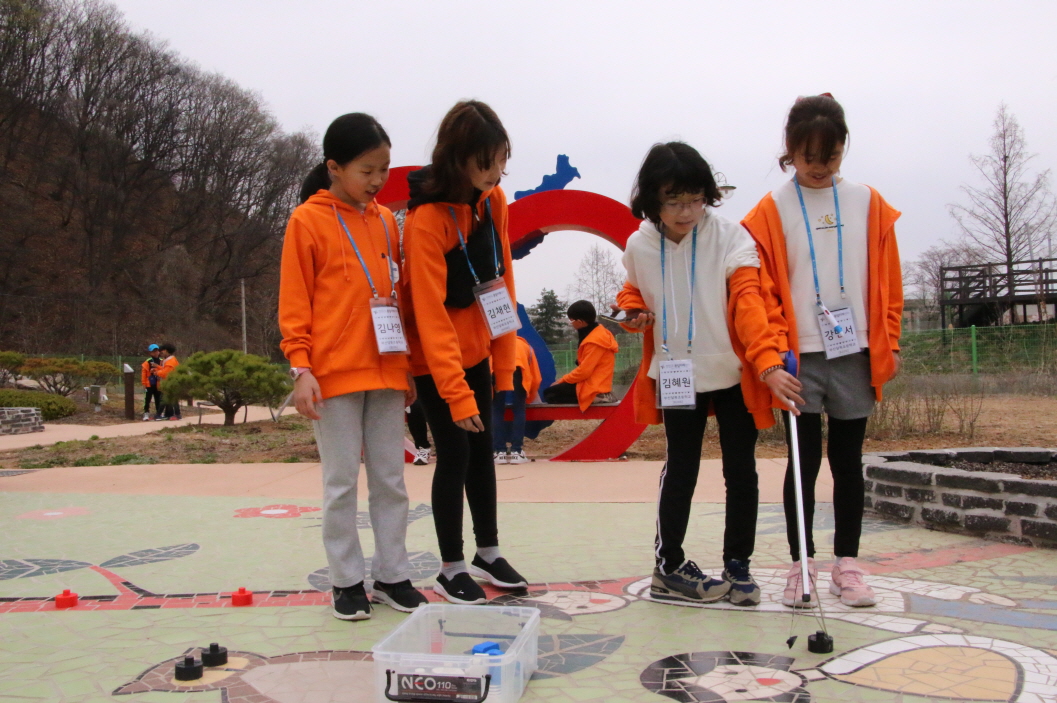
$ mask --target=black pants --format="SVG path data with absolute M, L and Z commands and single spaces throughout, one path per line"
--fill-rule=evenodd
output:
M 407 417 L 407 424 L 415 445 L 419 449 L 427 449 L 431 447 L 428 437 L 426 415 L 421 400 L 416 400 L 410 407 Z
M 545 403 L 552 404 L 576 404 L 579 402 L 576 393 L 576 385 L 562 382 L 558 382 L 547 388 L 543 393 L 543 399 Z
M 834 543 L 834 554 L 836 558 L 858 556 L 864 506 L 864 482 L 862 466 L 862 449 L 868 418 L 841 420 L 829 416 L 827 452 L 834 485 L 833 501 L 835 526 Z M 815 550 L 812 526 L 815 504 L 815 484 L 820 469 L 822 454 L 822 429 L 821 414 L 802 413 L 797 419 L 799 452 L 804 503 L 805 524 L 808 556 L 814 558 Z M 793 562 L 800 558 L 792 461 L 787 466 L 783 493 L 788 542 Z M 783 413 L 788 448 L 790 439 L 787 414 Z
M 487 359 L 465 371 L 466 382 L 473 391 L 485 432 L 468 432 L 455 425 L 447 402 L 440 395 L 431 375 L 415 376 L 417 388 L 433 438 L 436 454 L 436 463 L 432 487 L 432 505 L 442 562 L 463 561 L 463 492 L 470 507 L 477 548 L 498 546 L 496 479 L 492 443 L 492 387 L 489 363 Z
M 719 430 L 724 480 L 726 487 L 726 519 L 724 535 L 723 559 L 749 560 L 754 549 L 758 502 L 758 482 L 754 452 L 758 433 L 753 418 L 744 405 L 740 384 L 726 389 L 697 394 L 695 410 L 677 409 L 663 411 L 667 450 L 667 459 L 661 473 L 656 546 L 657 565 L 666 573 L 678 568 L 685 559 L 682 544 L 686 533 L 693 496 L 699 473 L 701 449 L 710 405 L 714 408 Z
M 145 387 L 145 399 L 143 413 L 148 415 L 152 397 L 154 401 L 157 415 L 160 415 L 162 411 L 162 397 L 160 392 L 157 388 Z

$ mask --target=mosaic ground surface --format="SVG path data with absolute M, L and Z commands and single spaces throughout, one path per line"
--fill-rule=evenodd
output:
M 541 608 L 540 671 L 524 694 L 523 701 L 914 701 L 937 700 L 1057 701 L 1057 554 L 869 520 L 861 551 L 880 599 L 877 608 L 850 610 L 826 595 L 827 626 L 837 642 L 834 655 L 809 654 L 805 638 L 817 628 L 811 616 L 792 617 L 778 602 L 786 556 L 781 507 L 762 506 L 754 569 L 766 597 L 760 608 L 682 608 L 648 602 L 654 508 L 651 504 L 518 504 L 500 505 L 500 529 L 506 555 L 533 583 L 526 593 L 493 595 L 497 602 Z M 328 609 L 318 502 L 252 498 L 49 493 L 0 493 L 0 701 L 305 703 L 374 700 L 370 648 L 407 617 L 381 605 L 368 622 L 350 623 L 335 620 Z M 687 549 L 707 569 L 718 566 L 723 507 L 695 503 Z M 172 680 L 173 663 L 187 651 L 214 641 L 230 648 L 230 662 L 189 687 Z M 419 584 L 429 585 L 438 563 L 429 505 L 413 509 L 408 537 Z M 58 612 L 51 597 L 67 588 L 81 595 L 79 607 Z M 229 593 L 243 585 L 256 593 L 253 607 L 233 608 Z M 367 554 L 373 551 L 369 522 L 364 514 L 359 525 Z M 826 544 L 832 523 L 823 505 L 819 544 Z M 791 633 L 800 637 L 790 650 L 785 643 Z

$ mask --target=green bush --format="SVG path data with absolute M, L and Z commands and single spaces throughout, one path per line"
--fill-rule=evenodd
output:
M 0 389 L 9 382 L 16 383 L 19 377 L 19 371 L 25 362 L 25 355 L 16 352 L 4 351 L 0 351 Z
M 197 398 L 210 401 L 225 413 L 225 426 L 233 425 L 235 415 L 243 406 L 261 403 L 275 408 L 292 389 L 292 383 L 285 372 L 262 357 L 233 350 L 221 350 L 213 353 L 195 352 L 167 376 L 161 384 L 161 389 L 166 398 L 180 399 Z
M 0 390 L 0 407 L 35 407 L 41 409 L 43 421 L 51 421 L 72 415 L 78 411 L 74 402 L 68 398 L 54 394 L 35 391 Z
M 116 367 L 106 362 L 92 361 L 83 362 L 73 358 L 46 358 L 28 357 L 19 368 L 19 372 L 35 380 L 48 392 L 68 396 L 87 385 L 106 385 L 120 374 Z

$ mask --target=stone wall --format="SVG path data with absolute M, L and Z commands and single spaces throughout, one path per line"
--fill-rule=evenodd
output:
M 1042 464 L 1057 461 L 1057 450 L 1041 448 L 1002 449 L 991 448 L 916 451 L 863 456 L 867 508 L 887 518 L 911 522 L 931 528 L 1038 546 L 1057 547 L 1057 481 L 1029 480 L 1013 474 L 959 470 L 945 465 L 955 460 L 988 463 L 998 461 Z
M 0 435 L 10 435 L 44 431 L 40 408 L 0 408 Z

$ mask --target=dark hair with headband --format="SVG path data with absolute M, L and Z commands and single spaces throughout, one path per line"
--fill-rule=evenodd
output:
M 656 144 L 651 148 L 640 167 L 631 200 L 631 208 L 635 217 L 647 219 L 656 225 L 660 225 L 661 197 L 663 188 L 666 196 L 702 193 L 708 206 L 715 207 L 722 201 L 722 195 L 717 186 L 711 167 L 696 149 L 683 142 L 670 142 L 665 144 Z
M 330 124 L 323 138 L 323 162 L 315 167 L 303 181 L 299 196 L 302 203 L 321 189 L 328 189 L 331 184 L 327 163 L 330 159 L 342 166 L 366 153 L 383 145 L 391 146 L 391 142 L 386 132 L 376 119 L 364 113 L 350 113 L 339 117 Z
M 436 145 L 432 153 L 431 166 L 422 187 L 424 192 L 433 199 L 448 202 L 459 202 L 472 193 L 472 185 L 466 171 L 466 165 L 472 158 L 480 169 L 486 170 L 491 168 L 498 152 L 509 158 L 511 153 L 510 141 L 506 130 L 495 112 L 485 103 L 475 100 L 458 102 L 444 117 L 439 127 Z
M 792 164 L 794 155 L 801 152 L 809 162 L 827 163 L 832 158 L 837 147 L 846 143 L 849 133 L 843 109 L 830 93 L 824 93 L 820 95 L 798 98 L 790 110 L 785 128 L 785 151 L 778 159 L 782 171 Z

